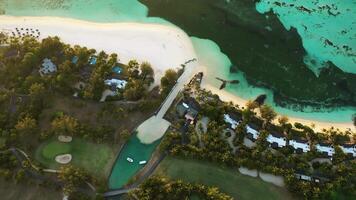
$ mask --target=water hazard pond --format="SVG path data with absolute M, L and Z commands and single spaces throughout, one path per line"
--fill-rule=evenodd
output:
M 142 144 L 138 138 L 136 133 L 132 135 L 123 148 L 120 152 L 116 161 L 113 167 L 109 180 L 109 189 L 117 189 L 122 187 L 141 169 L 146 165 L 140 165 L 139 162 L 145 160 L 148 162 L 152 154 L 160 142 L 160 140 L 154 142 L 150 144 Z M 133 159 L 132 163 L 127 161 L 128 157 Z

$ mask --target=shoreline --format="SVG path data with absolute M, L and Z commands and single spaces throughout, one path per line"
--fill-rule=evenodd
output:
M 289 120 L 289 122 L 293 124 L 296 122 L 302 123 L 302 124 L 310 126 L 314 123 L 315 127 L 313 130 L 321 132 L 323 128 L 324 129 L 328 129 L 332 127 L 333 127 L 342 131 L 345 131 L 350 129 L 351 131 L 355 132 L 356 128 L 353 126 L 352 122 L 347 122 L 341 123 L 331 122 L 312 120 L 294 117 L 292 116 L 287 116 Z M 214 94 L 218 95 L 221 100 L 227 102 L 228 102 L 232 101 L 234 104 L 238 104 L 240 108 L 245 107 L 245 106 L 248 101 L 248 100 L 242 98 L 234 95 L 228 92 L 223 90 L 219 90 L 219 89 L 203 81 L 201 86 L 202 88 L 210 91 Z M 278 117 L 283 116 L 279 114 L 278 113 L 277 119 L 273 121 L 276 124 L 278 124 Z
M 69 18 L 55 17 L 30 17 L 8 16 L 4 15 L 0 17 L 0 29 L 15 30 L 16 27 L 21 28 L 37 28 L 41 33 L 40 40 L 49 36 L 58 36 L 64 42 L 73 45 L 79 45 L 94 49 L 98 52 L 102 50 L 108 53 L 117 53 L 120 62 L 125 63 L 133 59 L 142 62 L 146 61 L 150 63 L 155 71 L 155 85 L 159 85 L 160 79 L 166 70 L 180 67 L 181 64 L 195 56 L 195 52 L 189 37 L 185 32 L 177 27 L 151 23 L 130 22 L 106 23 L 99 23 Z
M 73 45 L 80 45 L 95 49 L 99 51 L 103 50 L 109 53 L 117 53 L 121 63 L 127 63 L 130 59 L 135 59 L 139 62 L 147 61 L 150 62 L 155 72 L 155 85 L 158 85 L 161 77 L 167 69 L 178 68 L 181 64 L 190 59 L 197 56 L 190 37 L 182 30 L 177 27 L 151 23 L 129 22 L 107 23 L 99 23 L 69 18 L 59 17 L 34 17 L 12 16 L 2 15 L 0 18 L 0 29 L 9 29 L 13 30 L 17 27 L 30 28 L 36 28 L 40 30 L 41 34 L 40 39 L 50 36 L 59 36 L 63 42 Z M 318 131 L 332 127 L 342 130 L 350 129 L 355 132 L 355 128 L 351 122 L 337 123 L 306 119 L 288 116 L 291 123 L 298 122 L 308 125 L 315 124 L 315 130 Z M 243 107 L 248 101 L 232 94 L 208 84 L 203 80 L 202 87 L 218 95 L 224 101 L 231 101 Z M 196 71 L 202 71 L 206 74 L 207 68 L 198 63 Z

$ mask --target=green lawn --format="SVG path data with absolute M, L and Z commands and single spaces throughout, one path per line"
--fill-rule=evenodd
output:
M 192 160 L 180 159 L 169 157 L 167 157 L 159 166 L 155 173 L 165 175 L 174 179 L 181 179 L 185 181 L 199 183 L 211 186 L 216 186 L 223 192 L 231 196 L 235 199 L 244 200 L 252 200 L 250 199 L 259 200 L 286 200 L 293 199 L 289 193 L 284 188 L 280 188 L 256 178 L 249 177 L 238 173 L 237 169 L 225 168 L 206 162 Z
M 55 162 L 55 158 L 57 155 L 70 153 L 73 157 L 73 159 L 71 163 L 75 166 L 80 167 L 85 169 L 92 174 L 97 175 L 103 177 L 107 177 L 111 167 L 111 162 L 114 158 L 115 154 L 109 145 L 103 144 L 98 144 L 87 142 L 81 139 L 74 138 L 72 142 L 66 143 L 59 142 L 56 138 L 52 138 L 40 145 L 37 149 L 35 153 L 35 159 L 42 164 L 47 167 L 53 169 L 58 169 L 61 165 Z

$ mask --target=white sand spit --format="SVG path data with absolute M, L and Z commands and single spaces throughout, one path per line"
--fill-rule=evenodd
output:
M 21 28 L 30 28 L 39 29 L 40 33 L 40 39 L 50 36 L 59 36 L 64 43 L 76 44 L 93 48 L 99 51 L 103 50 L 109 53 L 117 53 L 119 58 L 122 63 L 127 63 L 130 59 L 135 59 L 140 62 L 147 61 L 151 63 L 155 70 L 155 83 L 158 84 L 162 75 L 167 69 L 180 67 L 181 64 L 195 57 L 195 52 L 189 37 L 185 32 L 178 28 L 171 26 L 155 24 L 135 23 L 96 23 L 66 18 L 52 17 L 24 17 L 0 16 L 0 29 L 8 29 L 14 31 L 16 27 Z

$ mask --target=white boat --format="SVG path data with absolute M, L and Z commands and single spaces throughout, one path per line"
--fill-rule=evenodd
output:
M 147 161 L 145 160 L 141 161 L 140 160 L 139 164 L 142 165 L 147 163 Z
M 126 160 L 131 163 L 133 162 L 133 159 L 129 157 L 128 156 Z

